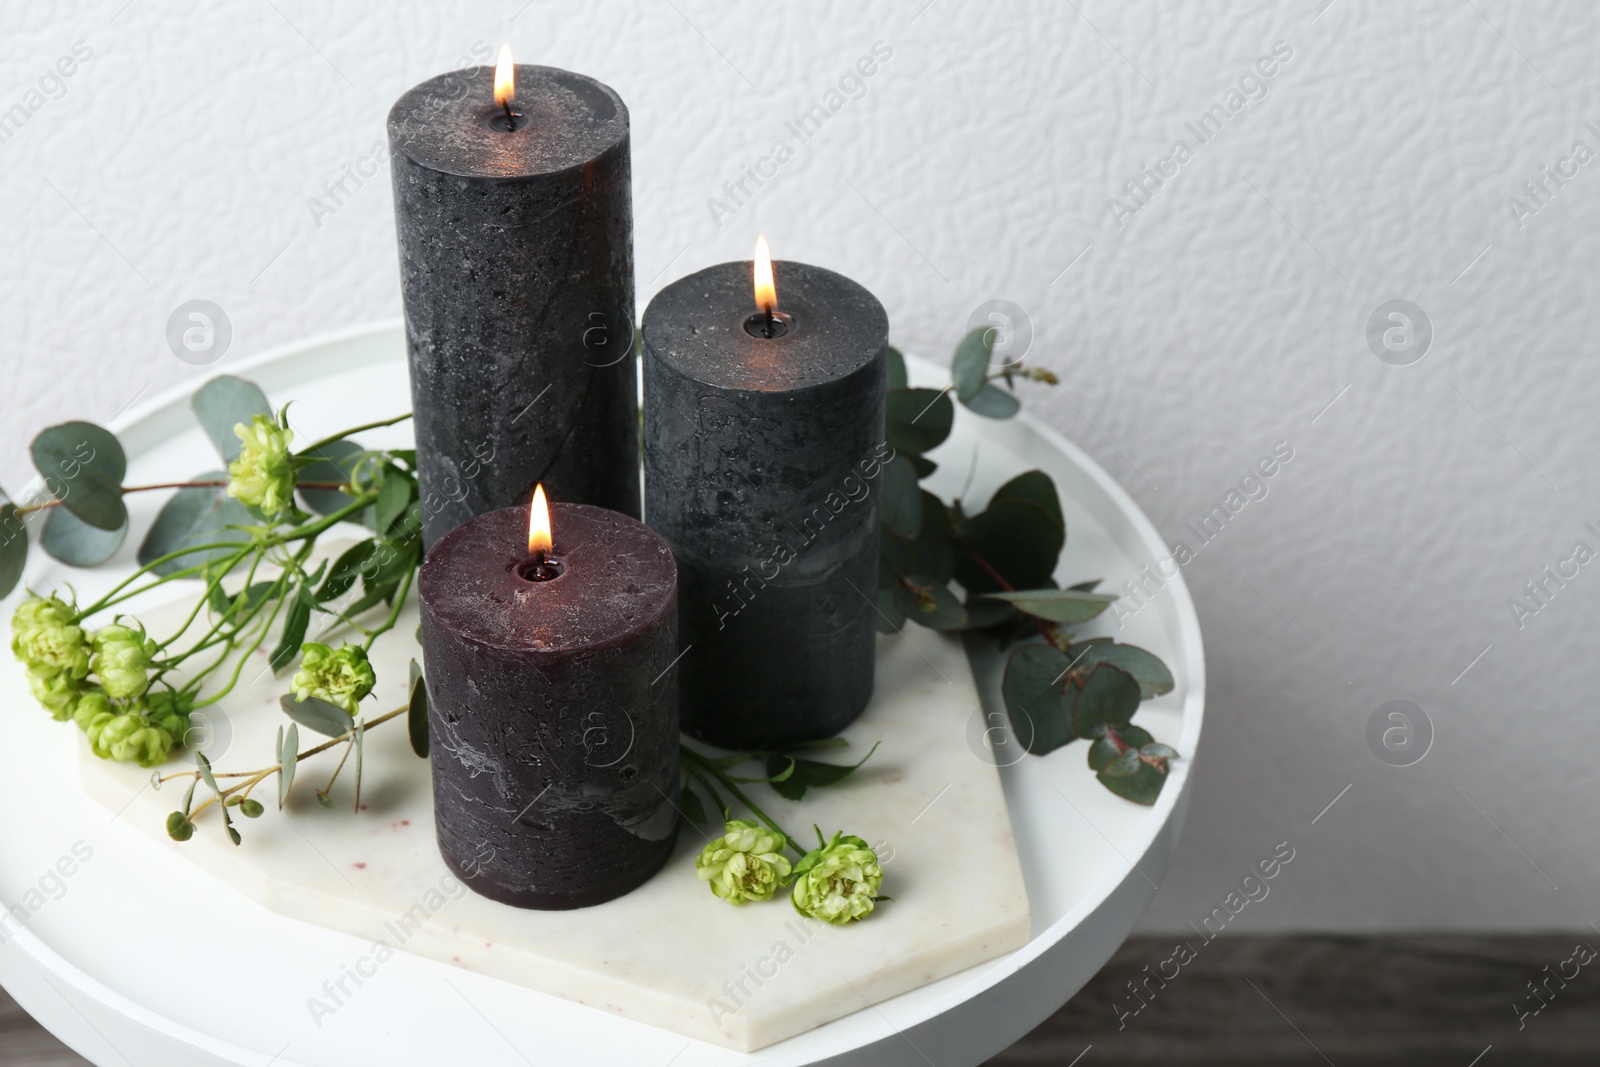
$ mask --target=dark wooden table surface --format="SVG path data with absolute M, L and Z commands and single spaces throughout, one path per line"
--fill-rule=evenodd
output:
M 1174 963 L 1177 938 L 1138 938 L 1128 942 L 1087 988 L 1037 1030 L 991 1061 L 991 1067 L 1098 1067 L 1487 1067 L 1591 1067 L 1600 1063 L 1600 960 L 1592 957 L 1600 937 L 1590 932 L 1567 936 L 1509 937 L 1253 937 L 1224 935 L 1206 945 L 1191 937 L 1192 960 Z M 0 1067 L 79 1067 L 86 1063 L 32 1022 L 11 1000 L 0 993 Z M 936 1049 L 925 1051 L 934 1067 L 942 1067 Z

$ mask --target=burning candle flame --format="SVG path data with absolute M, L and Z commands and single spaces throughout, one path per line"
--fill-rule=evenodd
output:
M 755 301 L 759 310 L 769 314 L 777 310 L 777 301 L 770 252 L 765 236 L 760 235 L 757 243 L 754 264 L 754 287 Z
M 506 107 L 514 100 L 514 91 L 515 69 L 509 44 L 502 44 L 495 67 L 494 84 L 494 101 L 497 107 Z
M 542 556 L 550 552 L 553 546 L 549 508 L 542 485 L 537 486 L 530 505 L 530 514 L 528 538 L 529 555 Z

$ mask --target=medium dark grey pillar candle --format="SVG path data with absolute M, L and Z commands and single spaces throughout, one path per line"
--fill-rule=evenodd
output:
M 446 865 L 475 891 L 501 902 L 529 908 L 564 909 L 602 903 L 634 889 L 658 870 L 672 853 L 678 821 L 679 771 L 678 694 L 666 674 L 677 654 L 674 558 L 664 540 L 635 520 L 594 507 L 556 503 L 552 516 L 556 577 L 539 581 L 526 577 L 528 509 L 507 508 L 472 519 L 442 538 L 420 572 L 421 636 L 426 662 L 437 839 Z
M 479 67 L 443 74 L 413 88 L 394 104 L 388 123 L 426 546 L 470 517 L 527 500 L 539 481 L 556 501 L 592 504 L 639 516 L 636 377 L 631 348 L 634 314 L 628 109 L 610 88 L 588 77 L 552 68 L 518 65 L 512 129 L 493 100 L 493 68 Z
M 884 443 L 888 322 L 881 304 L 863 287 L 829 270 L 797 263 L 775 263 L 778 308 L 788 321 L 782 337 L 755 336 L 745 327 L 754 312 L 751 262 L 714 266 L 676 282 L 654 297 L 643 317 L 645 408 L 646 519 L 671 545 L 679 565 L 680 639 L 688 649 L 680 663 L 682 728 L 692 736 L 733 749 L 769 748 L 834 735 L 859 716 L 872 694 L 875 646 L 874 605 L 879 533 L 878 475 L 889 452 Z

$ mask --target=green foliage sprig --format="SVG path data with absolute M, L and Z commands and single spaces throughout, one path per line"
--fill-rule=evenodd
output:
M 273 411 L 258 386 L 225 375 L 209 382 L 193 397 L 192 408 L 225 467 L 181 482 L 125 486 L 126 456 L 114 433 L 88 422 L 68 422 L 41 432 L 30 449 L 44 488 L 20 505 L 0 494 L 0 597 L 17 585 L 29 554 L 28 515 L 46 513 L 38 539 L 45 552 L 72 566 L 93 566 L 112 558 L 128 533 L 127 494 L 174 489 L 137 551 L 138 569 L 93 603 L 79 606 L 75 597 L 29 595 L 13 618 L 13 652 L 26 664 L 35 694 L 57 720 L 78 722 L 99 757 L 154 766 L 191 741 L 190 715 L 228 697 L 256 653 L 268 647 L 267 668 L 280 675 L 299 665 L 280 704 L 292 721 L 335 739 L 300 754 L 296 725 L 280 736 L 276 763 L 258 771 L 217 773 L 198 751 L 195 770 L 155 779 L 191 778 L 184 806 L 169 819 L 168 832 L 179 841 L 193 836 L 192 816 L 215 803 L 231 840 L 240 841 L 230 811 L 253 817 L 263 810 L 250 791 L 275 774 L 285 801 L 298 759 L 346 743 L 343 757 L 319 799 L 330 806 L 332 784 L 353 754 L 358 805 L 363 736 L 367 728 L 406 714 L 418 754 L 426 754 L 426 691 L 413 662 L 410 705 L 367 722 L 358 707 L 376 683 L 368 656 L 374 643 L 397 624 L 421 561 L 421 511 L 413 450 L 369 450 L 351 440 L 356 434 L 402 422 L 408 415 L 366 423 L 293 451 L 288 409 Z M 90 622 L 174 580 L 204 583 L 192 610 L 173 632 L 154 638 L 114 617 L 109 626 Z M 310 564 L 324 533 L 360 524 L 371 534 L 334 560 Z M 336 649 L 307 638 L 314 630 L 345 630 L 359 638 Z M 196 787 L 204 781 L 212 798 L 194 807 Z M 217 778 L 239 780 L 220 789 Z
M 938 469 L 928 455 L 948 438 L 955 419 L 955 400 L 978 415 L 1005 420 L 1021 410 L 1015 386 L 1025 380 L 1057 385 L 1057 376 L 1044 368 L 1025 368 L 1020 361 L 993 365 L 994 330 L 979 328 L 964 336 L 954 353 L 951 385 L 943 389 L 910 387 L 903 358 L 891 348 L 886 438 L 895 453 L 882 472 L 881 545 L 877 595 L 880 631 L 897 632 L 907 620 L 940 631 L 980 631 L 1006 648 L 1030 633 L 1037 639 L 1010 652 L 1001 691 L 1014 736 L 1032 754 L 1043 755 L 1080 738 L 1091 741 L 1088 765 L 1111 792 L 1144 805 L 1155 803 L 1176 753 L 1130 722 L 1142 701 L 1171 691 L 1175 682 L 1166 666 L 1150 652 L 1103 637 L 1076 638 L 1070 628 L 1098 617 L 1118 598 L 1097 590 L 1098 579 L 1058 589 L 1054 577 L 1068 535 L 1059 497 L 1050 475 L 1036 469 L 1017 475 L 998 489 L 983 510 L 971 514 L 960 498 L 946 503 L 919 484 Z

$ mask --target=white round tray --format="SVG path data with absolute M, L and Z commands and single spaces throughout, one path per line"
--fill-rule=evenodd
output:
M 578 1064 L 687 1067 L 822 1064 L 910 1067 L 976 1065 L 1025 1034 L 1077 992 L 1128 935 L 1165 872 L 1186 812 L 1203 711 L 1204 669 L 1199 622 L 1180 574 L 1118 629 L 1109 615 L 1087 629 L 1162 655 L 1178 681 L 1174 692 L 1144 705 L 1137 722 L 1182 753 L 1157 804 L 1147 809 L 1114 797 L 1084 772 L 1085 745 L 1000 768 L 1030 897 L 1034 937 L 1017 951 L 753 1053 L 734 1052 L 401 952 L 332 1017 L 315 1022 L 305 1003 L 369 948 L 350 937 L 281 917 L 234 893 L 79 794 L 75 731 L 49 721 L 11 670 L 0 695 L 0 904 L 26 913 L 26 923 L 0 915 L 0 982 L 27 1011 L 82 1055 L 99 1064 L 347 1067 L 352 1063 Z M 1169 553 L 1152 525 L 1122 489 L 1079 449 L 1028 415 L 997 423 L 958 408 L 956 430 L 933 456 L 942 465 L 933 488 L 943 497 L 964 493 L 978 507 L 1006 479 L 1031 467 L 1051 473 L 1063 497 L 1069 540 L 1056 576 L 1064 583 L 1101 578 L 1112 592 Z M 337 334 L 213 368 L 254 379 L 277 405 L 294 399 L 296 427 L 314 436 L 409 409 L 402 332 L 397 322 Z M 214 455 L 189 412 L 189 387 L 132 408 L 113 425 L 130 453 L 129 484 L 173 480 L 216 466 Z M 133 551 L 161 501 L 131 497 L 133 533 L 115 562 L 95 571 L 74 571 L 35 551 L 25 584 L 70 583 L 89 599 L 133 568 Z M 981 656 L 974 665 L 988 708 L 998 710 L 998 657 Z M 944 386 L 947 370 L 910 359 L 912 384 Z M 402 426 L 362 439 L 399 447 L 410 432 Z M 1025 386 L 1025 403 L 1050 403 L 1049 388 Z M 952 877 L 959 877 L 960 842 L 951 842 Z M 20 591 L 0 607 L 7 620 Z M 30 412 L 41 426 L 58 418 Z

